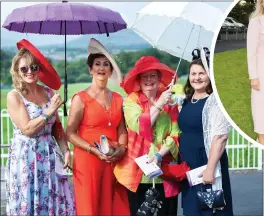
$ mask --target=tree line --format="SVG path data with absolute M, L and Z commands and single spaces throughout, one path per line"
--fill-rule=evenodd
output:
M 252 12 L 254 11 L 255 7 L 256 0 L 240 0 L 231 11 L 228 16 L 232 17 L 238 21 L 238 22 L 242 23 L 246 26 L 248 26 L 249 21 L 249 17 Z
M 121 52 L 114 56 L 116 61 L 119 66 L 123 76 L 133 67 L 138 59 L 143 56 L 149 55 L 158 58 L 161 62 L 166 64 L 170 67 L 175 70 L 177 66 L 179 60 L 180 59 L 167 53 L 153 48 L 144 50 L 132 52 Z M 91 82 L 91 76 L 89 75 L 88 68 L 85 57 L 76 61 L 67 61 L 67 67 L 68 83 Z M 5 50 L 1 50 L 1 73 L 2 77 L 1 81 L 1 85 L 11 85 L 12 81 L 11 76 L 9 72 L 10 71 L 11 63 L 15 53 Z M 56 61 L 52 59 L 48 58 L 51 63 L 59 74 L 63 82 L 64 79 L 65 60 Z M 186 74 L 188 70 L 189 65 L 189 61 L 182 60 L 178 72 L 179 77 Z

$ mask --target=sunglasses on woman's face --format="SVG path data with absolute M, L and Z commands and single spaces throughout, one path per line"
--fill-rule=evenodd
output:
M 20 71 L 23 73 L 27 73 L 29 70 L 30 68 L 31 72 L 38 72 L 40 70 L 40 66 L 36 65 L 31 65 L 30 67 L 24 66 L 20 68 Z

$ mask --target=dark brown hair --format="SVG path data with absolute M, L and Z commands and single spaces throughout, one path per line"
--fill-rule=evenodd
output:
M 194 65 L 198 65 L 202 67 L 204 69 L 205 69 L 202 63 L 201 59 L 196 59 L 192 61 L 189 67 L 189 69 L 188 78 L 186 83 L 184 87 L 184 92 L 186 96 L 186 100 L 190 100 L 192 97 L 194 93 L 194 90 L 190 83 L 189 76 L 191 67 Z M 210 79 L 209 78 L 209 82 L 206 88 L 206 93 L 210 95 L 213 91 Z
M 87 63 L 90 68 L 92 68 L 94 61 L 96 58 L 107 57 L 105 55 L 98 53 L 94 54 L 90 54 L 87 59 Z M 111 62 L 109 60 L 110 66 L 111 71 L 113 71 L 113 66 Z

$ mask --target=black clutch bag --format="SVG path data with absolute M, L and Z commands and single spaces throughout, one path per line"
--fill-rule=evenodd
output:
M 223 209 L 226 204 L 224 197 L 223 189 L 214 191 L 211 189 L 206 189 L 205 191 L 203 185 L 200 192 L 199 190 L 197 193 L 197 197 L 200 209 L 204 210 L 211 209 Z

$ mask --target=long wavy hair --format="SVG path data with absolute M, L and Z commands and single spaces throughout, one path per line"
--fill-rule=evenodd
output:
M 250 18 L 258 17 L 259 16 L 263 14 L 264 14 L 264 10 L 263 3 L 264 0 L 257 0 L 256 2 L 255 9 L 250 16 Z
M 188 78 L 186 83 L 184 87 L 184 92 L 186 96 L 186 100 L 190 100 L 192 97 L 195 91 L 193 87 L 191 86 L 189 78 L 190 70 L 193 65 L 198 65 L 202 67 L 204 69 L 205 69 L 204 67 L 201 59 L 194 59 L 191 63 L 189 67 L 189 69 Z M 210 79 L 209 78 L 209 82 L 205 90 L 206 90 L 206 93 L 210 95 L 213 91 Z
M 21 49 L 20 49 L 14 57 L 12 61 L 12 63 L 10 71 L 12 78 L 14 88 L 19 92 L 23 94 L 27 94 L 28 92 L 28 88 L 27 90 L 26 84 L 23 80 L 19 73 L 19 64 L 21 59 L 26 59 L 27 63 L 30 65 L 35 64 L 39 65 L 39 63 L 38 61 L 27 49 L 23 48 Z

